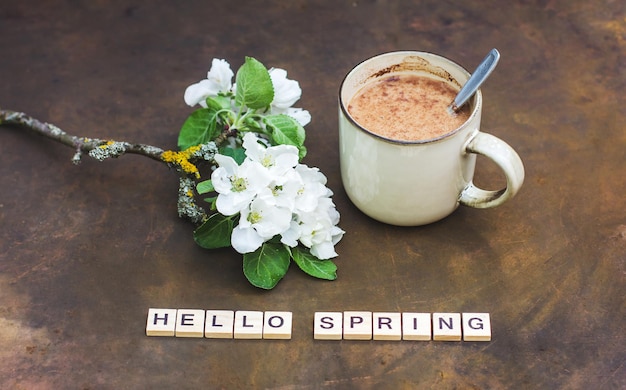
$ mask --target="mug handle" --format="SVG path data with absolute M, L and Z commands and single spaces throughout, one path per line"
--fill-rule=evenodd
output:
M 471 181 L 462 192 L 459 198 L 460 204 L 471 207 L 478 208 L 489 208 L 498 206 L 514 196 L 520 188 L 524 180 L 524 166 L 518 154 L 507 143 L 489 133 L 477 132 L 468 142 L 465 147 L 466 153 L 473 153 L 487 157 L 502 169 L 506 178 L 507 185 L 504 189 L 493 191 L 486 190 L 476 187 Z

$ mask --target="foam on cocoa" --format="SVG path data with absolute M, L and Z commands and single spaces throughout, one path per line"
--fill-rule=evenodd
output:
M 467 105 L 455 115 L 451 115 L 447 112 L 447 108 L 458 92 L 448 83 L 427 77 L 410 74 L 400 74 L 386 77 L 366 85 L 352 98 L 348 105 L 348 111 L 358 124 L 370 131 L 386 138 L 404 141 L 418 141 L 434 139 L 449 133 L 460 127 L 469 117 L 469 110 Z

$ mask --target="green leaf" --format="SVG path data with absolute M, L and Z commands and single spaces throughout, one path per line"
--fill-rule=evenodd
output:
M 211 140 L 217 135 L 216 125 L 217 119 L 215 110 L 210 108 L 203 108 L 195 111 L 187 118 L 182 127 L 178 139 L 178 146 L 182 151 L 192 146 L 209 142 Z
M 263 119 L 266 125 L 271 130 L 271 137 L 274 144 L 283 144 L 296 146 L 299 150 L 299 156 L 301 160 L 306 154 L 306 148 L 304 147 L 305 135 L 305 129 L 300 123 L 290 116 L 283 114 L 265 116 Z
M 210 216 L 209 219 L 194 231 L 194 241 L 200 246 L 207 249 L 214 249 L 228 247 L 231 245 L 231 236 L 234 225 L 233 217 L 226 217 L 221 214 L 217 213 Z
M 307 148 L 303 145 L 298 147 L 299 153 L 299 159 L 301 160 L 306 156 L 307 152 Z
M 231 100 L 229 97 L 223 96 L 216 96 L 214 97 L 209 97 L 206 99 L 206 103 L 209 108 L 215 110 L 215 111 L 224 110 L 230 110 L 231 108 Z
M 272 289 L 283 278 L 287 271 L 290 263 L 290 254 L 288 249 L 282 244 L 278 244 L 265 242 L 257 251 L 243 255 L 243 268 L 244 274 L 251 284 L 257 287 L 265 289 Z
M 274 91 L 272 82 L 268 71 L 262 63 L 251 57 L 245 57 L 245 63 L 238 69 L 236 77 L 236 92 L 235 101 L 237 105 L 241 107 L 245 106 L 252 109 L 261 109 L 269 106 L 273 100 L 274 96 Z
M 232 157 L 237 163 L 238 165 L 242 164 L 246 157 L 245 150 L 242 148 L 233 148 L 228 146 L 226 147 L 222 147 L 219 149 L 219 153 L 223 155 Z
M 338 267 L 330 260 L 321 260 L 312 255 L 309 251 L 310 250 L 297 247 L 291 250 L 294 261 L 300 269 L 309 275 L 317 278 L 329 280 L 335 280 L 337 277 L 336 271 Z
M 206 180 L 197 184 L 196 187 L 198 194 L 203 194 L 207 193 L 212 192 L 215 190 L 211 180 Z
M 255 119 L 251 117 L 246 117 L 244 121 L 245 126 L 251 131 L 257 132 L 261 132 L 264 130 L 263 129 L 260 123 Z
M 210 210 L 214 211 L 218 208 L 216 208 L 216 203 L 217 197 L 211 197 L 209 198 L 204 198 L 203 200 L 208 203 L 210 204 Z

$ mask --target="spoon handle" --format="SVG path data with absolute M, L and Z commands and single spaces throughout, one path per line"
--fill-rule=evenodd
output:
M 492 49 L 478 66 L 469 79 L 461 89 L 453 101 L 448 108 L 449 113 L 453 113 L 459 110 L 479 88 L 495 68 L 500 58 L 500 54 L 496 48 Z

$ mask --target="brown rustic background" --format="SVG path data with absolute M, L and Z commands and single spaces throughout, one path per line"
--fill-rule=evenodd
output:
M 541 0 L 499 2 L 411 1 L 78 1 L 60 1 L 4 1 L 0 9 L 0 107 L 22 111 L 81 136 L 117 139 L 175 149 L 178 129 L 191 110 L 181 99 L 186 86 L 204 77 L 213 57 L 228 59 L 235 70 L 248 54 L 271 66 L 285 68 L 304 90 L 298 106 L 308 108 L 314 120 L 307 127 L 307 164 L 319 167 L 327 176 L 347 234 L 338 246 L 339 279 L 330 283 L 309 278 L 294 267 L 272 292 L 250 287 L 241 271 L 241 257 L 232 250 L 205 251 L 192 242 L 192 225 L 176 216 L 177 176 L 165 166 L 136 155 L 99 163 L 85 158 L 80 166 L 71 165 L 72 150 L 16 128 L 0 128 L 0 388 L 7 389 L 273 388 L 278 389 L 356 388 L 524 388 L 609 389 L 626 388 L 626 126 L 626 9 L 623 1 Z M 337 138 L 337 92 L 341 79 L 355 63 L 381 52 L 404 49 L 437 52 L 472 69 L 493 46 L 501 50 L 501 62 L 484 87 L 483 129 L 505 140 L 520 153 L 528 175 L 519 196 L 501 207 L 487 211 L 462 208 L 443 221 L 425 227 L 401 228 L 379 224 L 362 215 L 347 199 L 339 176 Z M 488 343 L 313 341 L 313 312 L 345 310 L 491 312 L 493 339 Z M 145 324 L 148 307 L 293 311 L 293 339 L 289 341 L 206 340 L 145 337 Z M 496 168 L 480 158 L 476 178 L 478 184 L 495 188 L 503 184 Z

